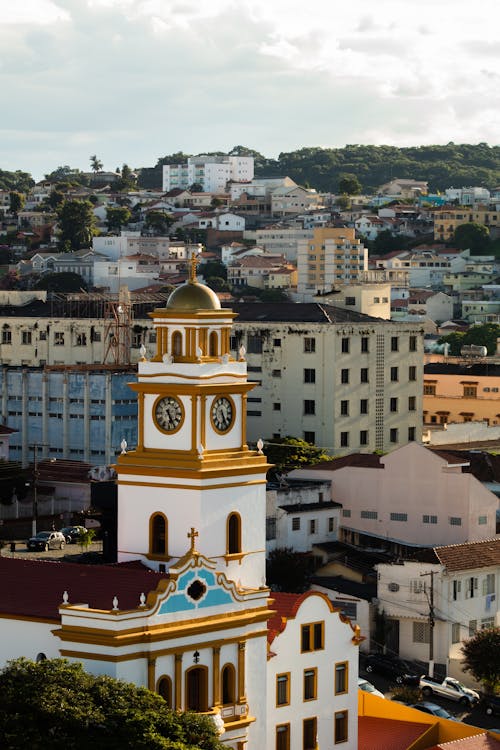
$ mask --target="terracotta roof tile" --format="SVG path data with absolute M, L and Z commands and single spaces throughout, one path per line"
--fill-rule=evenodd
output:
M 488 539 L 477 542 L 444 546 L 435 548 L 435 552 L 440 562 L 450 571 L 466 570 L 473 568 L 480 568 L 500 565 L 500 539 Z
M 499 746 L 499 740 L 485 733 L 447 742 L 443 742 L 435 746 L 430 750 L 498 750 Z
M 406 750 L 430 728 L 431 724 L 419 723 L 389 719 L 361 716 L 358 720 L 358 747 L 364 750 Z
M 62 602 L 63 592 L 67 590 L 70 604 L 85 603 L 91 608 L 111 610 L 113 599 L 116 595 L 121 610 L 138 608 L 140 595 L 156 589 L 159 582 L 166 575 L 154 572 L 142 565 L 83 565 L 68 563 L 6 558 L 0 557 L 0 590 L 2 594 L 0 604 L 0 614 L 5 616 L 41 618 L 58 621 L 58 608 Z

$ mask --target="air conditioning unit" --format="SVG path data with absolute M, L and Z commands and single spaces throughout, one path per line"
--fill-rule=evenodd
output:
M 388 584 L 388 590 L 392 592 L 398 592 L 400 588 L 399 584 L 394 582 L 392 582 Z

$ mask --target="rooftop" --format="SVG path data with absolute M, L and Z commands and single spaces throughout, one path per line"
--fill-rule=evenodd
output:
M 467 570 L 473 568 L 483 568 L 500 565 L 500 538 L 494 538 L 476 542 L 461 544 L 450 545 L 442 547 L 436 547 L 434 551 L 441 563 L 450 571 L 454 571 Z

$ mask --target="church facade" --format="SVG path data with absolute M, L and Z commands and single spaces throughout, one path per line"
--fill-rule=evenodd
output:
M 88 566 L 0 558 L 2 661 L 20 655 L 37 658 L 61 656 L 80 661 L 89 672 L 114 676 L 156 690 L 174 709 L 199 711 L 213 715 L 224 741 L 232 750 L 313 750 L 338 744 L 345 748 L 357 748 L 357 685 L 359 630 L 339 614 L 324 595 L 313 591 L 305 595 L 271 594 L 265 582 L 265 493 L 268 464 L 260 448 L 251 451 L 246 444 L 246 399 L 254 384 L 248 381 L 244 348 L 235 359 L 230 354 L 230 337 L 234 312 L 222 309 L 215 293 L 196 281 L 194 260 L 189 281 L 171 294 L 166 306 L 151 313 L 158 347 L 153 357 L 139 361 L 137 381 L 130 386 L 137 392 L 139 411 L 137 448 L 129 452 L 124 440 L 116 466 L 118 481 L 118 565 Z

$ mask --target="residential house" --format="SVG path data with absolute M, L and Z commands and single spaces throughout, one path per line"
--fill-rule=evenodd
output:
M 453 676 L 470 684 L 474 680 L 462 670 L 463 655 L 461 649 L 463 642 L 472 636 L 478 630 L 500 625 L 500 613 L 498 602 L 500 591 L 500 539 L 488 539 L 469 543 L 434 547 L 434 562 L 401 562 L 397 564 L 377 564 L 379 608 L 387 619 L 387 631 L 391 631 L 391 643 L 399 643 L 399 655 L 404 658 L 428 662 L 432 638 L 432 650 L 436 666 L 441 674 Z M 433 623 L 431 628 L 429 606 L 430 600 L 433 604 Z
M 274 189 L 271 194 L 271 214 L 279 216 L 283 216 L 287 214 L 298 214 L 304 211 L 315 209 L 322 206 L 322 200 L 315 190 L 305 188 L 297 186 L 290 188 L 285 187 Z
M 122 286 L 127 286 L 129 290 L 139 289 L 152 284 L 158 280 L 160 275 L 160 262 L 157 256 L 138 253 L 138 254 L 119 257 L 116 261 L 96 259 L 94 263 L 94 283 L 96 287 L 107 289 L 110 293 L 117 293 Z
M 423 195 L 426 195 L 428 191 L 428 182 L 411 179 L 403 179 L 395 178 L 379 187 L 376 193 L 386 196 L 405 199 L 412 198 L 417 198 Z
M 331 499 L 331 490 L 329 482 L 298 481 L 290 479 L 281 483 L 268 483 L 266 494 L 266 547 L 267 553 L 275 549 L 292 548 L 295 552 L 310 553 L 315 544 L 337 539 L 341 505 Z
M 453 240 L 455 230 L 460 225 L 472 222 L 485 225 L 489 228 L 491 237 L 496 238 L 500 232 L 500 212 L 495 208 L 473 206 L 472 208 L 458 207 L 452 209 L 448 207 L 437 209 L 433 212 L 434 220 L 434 237 L 435 241 L 443 241 L 448 242 Z
M 259 255 L 246 255 L 238 260 L 234 258 L 231 264 L 227 268 L 227 279 L 230 284 L 234 286 L 247 286 L 261 288 L 267 288 L 269 285 L 269 277 L 271 273 L 277 274 L 276 278 L 279 278 L 284 283 L 290 283 L 291 279 L 290 275 L 282 272 L 288 268 L 295 273 L 295 284 L 296 282 L 296 274 L 295 269 L 286 263 L 286 259 L 282 256 L 263 254 Z

